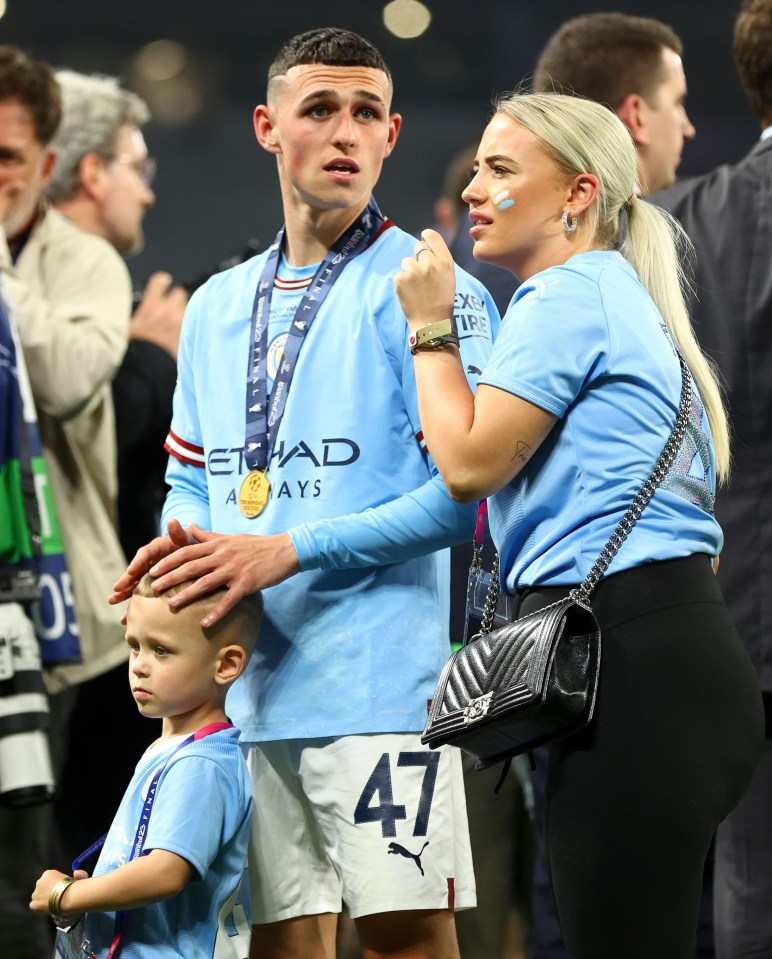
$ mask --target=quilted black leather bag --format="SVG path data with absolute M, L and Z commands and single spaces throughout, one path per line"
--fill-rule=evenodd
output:
M 653 470 L 583 582 L 565 598 L 496 629 L 492 629 L 498 594 L 498 557 L 496 558 L 480 631 L 448 660 L 438 681 L 421 742 L 434 748 L 447 743 L 458 746 L 484 764 L 512 757 L 583 728 L 592 720 L 600 669 L 601 635 L 589 602 L 589 596 L 671 466 L 682 443 L 691 407 L 691 380 L 681 355 L 682 390 L 676 424 Z

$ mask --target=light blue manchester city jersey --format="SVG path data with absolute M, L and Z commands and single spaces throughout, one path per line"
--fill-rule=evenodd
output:
M 657 461 L 676 419 L 681 389 L 680 364 L 663 320 L 630 264 L 618 252 L 595 251 L 573 256 L 566 263 L 533 276 L 519 288 L 506 315 L 490 361 L 479 381 L 513 393 L 558 417 L 558 423 L 518 476 L 491 499 L 489 516 L 492 534 L 502 556 L 501 572 L 510 591 L 523 586 L 572 584 L 582 581 Z M 704 553 L 713 556 L 721 550 L 722 534 L 712 512 L 715 492 L 715 465 L 709 425 L 694 382 L 694 402 L 685 441 L 670 474 L 653 497 L 608 570 L 610 574 L 647 562 Z
M 224 533 L 272 534 L 289 531 L 304 571 L 264 593 L 265 621 L 248 669 L 230 691 L 227 710 L 247 741 L 422 729 L 436 678 L 448 653 L 448 567 L 445 546 L 473 538 L 475 506 L 453 504 L 424 445 L 418 414 L 413 363 L 407 344 L 408 329 L 392 284 L 403 258 L 412 255 L 415 239 L 392 225 L 365 251 L 347 265 L 329 293 L 303 342 L 268 472 L 273 492 L 264 513 L 250 520 L 239 511 L 238 492 L 247 470 L 244 461 L 246 384 L 253 299 L 267 253 L 212 278 L 191 298 L 183 328 L 167 478 L 172 488 L 164 510 L 164 524 L 173 517 Z M 499 316 L 482 285 L 459 269 L 454 310 L 466 373 L 473 386 L 489 355 Z M 294 271 L 282 260 L 273 292 L 268 337 L 268 375 L 275 374 L 291 320 L 313 270 Z

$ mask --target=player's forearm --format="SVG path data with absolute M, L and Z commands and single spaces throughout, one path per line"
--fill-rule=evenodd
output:
M 473 533 L 476 509 L 474 504 L 464 506 L 452 502 L 440 478 L 436 476 L 419 488 L 389 502 L 362 512 L 304 524 L 289 531 L 302 569 L 359 568 L 406 561 L 461 542 L 469 541 Z
M 180 892 L 191 878 L 193 871 L 189 863 L 181 857 L 164 850 L 154 850 L 147 855 L 140 857 L 112 871 L 96 877 L 78 880 L 67 887 L 60 902 L 60 910 L 63 915 L 74 915 L 86 912 L 109 912 L 136 908 L 164 900 Z

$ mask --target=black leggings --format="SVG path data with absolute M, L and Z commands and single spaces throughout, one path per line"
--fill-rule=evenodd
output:
M 595 716 L 590 727 L 551 746 L 545 805 L 545 847 L 564 941 L 571 959 L 693 959 L 704 861 L 716 827 L 743 795 L 760 755 L 764 730 L 762 701 L 754 669 L 732 623 L 706 555 L 650 564 L 604 578 L 592 595 L 592 606 L 602 632 L 601 676 Z M 520 616 L 567 594 L 568 587 L 526 589 L 520 593 Z

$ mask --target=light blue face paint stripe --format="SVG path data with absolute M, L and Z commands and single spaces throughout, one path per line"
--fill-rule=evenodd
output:
M 504 189 L 493 198 L 493 202 L 499 210 L 505 210 L 514 205 L 515 201 L 510 198 L 510 194 L 508 189 Z

